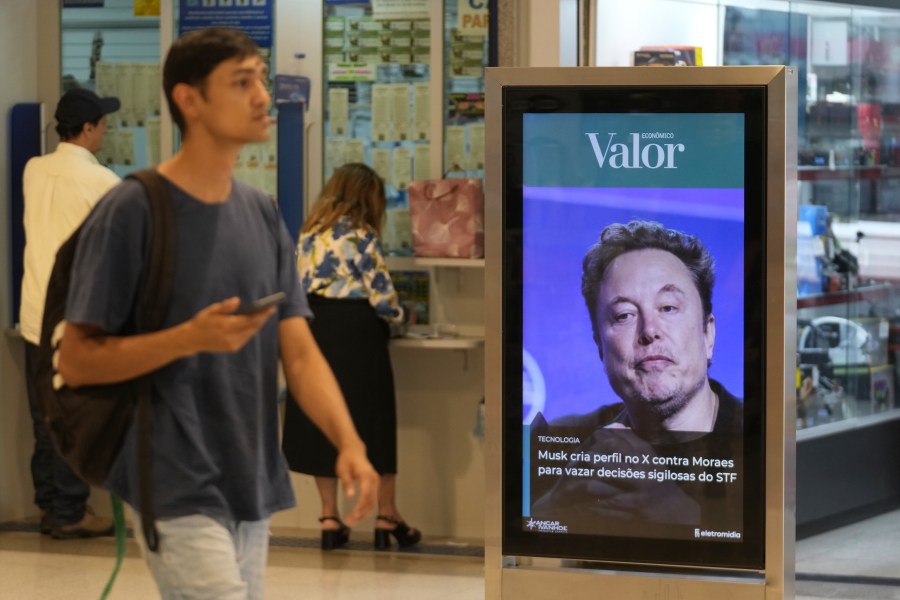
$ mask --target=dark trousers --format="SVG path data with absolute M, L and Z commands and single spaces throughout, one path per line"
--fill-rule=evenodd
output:
M 31 470 L 35 494 L 35 504 L 51 514 L 53 524 L 63 526 L 79 522 L 84 516 L 86 502 L 90 492 L 89 485 L 77 476 L 55 450 L 49 437 L 38 406 L 35 388 L 35 363 L 37 348 L 34 344 L 25 342 L 25 375 L 29 405 L 35 439 L 34 453 L 31 462 Z

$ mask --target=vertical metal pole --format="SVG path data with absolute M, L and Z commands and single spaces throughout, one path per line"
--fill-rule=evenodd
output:
M 161 87 L 158 91 L 161 97 L 160 105 L 161 109 L 160 114 L 160 160 L 164 161 L 172 157 L 174 153 L 174 129 L 169 108 Z M 160 64 L 162 65 L 169 49 L 175 38 L 174 26 L 175 18 L 174 8 L 175 2 L 160 2 Z
M 578 66 L 596 66 L 596 13 L 595 6 L 596 0 L 578 0 Z

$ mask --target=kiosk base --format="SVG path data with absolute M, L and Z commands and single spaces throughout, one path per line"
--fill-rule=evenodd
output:
M 502 600 L 517 600 L 547 598 L 564 598 L 568 600 L 594 599 L 643 600 L 679 600 L 683 599 L 698 600 L 770 600 L 783 597 L 783 590 L 768 589 L 761 573 L 758 579 L 701 579 L 677 575 L 643 574 L 575 569 L 551 570 L 540 567 L 529 567 L 518 566 L 502 568 Z

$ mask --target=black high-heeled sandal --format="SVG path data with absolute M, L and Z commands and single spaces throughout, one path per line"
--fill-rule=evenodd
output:
M 418 530 L 407 525 L 405 522 L 388 515 L 379 515 L 375 518 L 395 524 L 392 529 L 375 528 L 374 545 L 375 549 L 383 550 L 389 548 L 391 544 L 390 537 L 393 535 L 400 547 L 408 547 L 417 544 L 421 538 L 421 532 Z
M 321 550 L 332 550 L 345 545 L 349 542 L 350 528 L 342 522 L 340 518 L 335 516 L 323 516 L 318 519 L 320 523 L 327 521 L 334 521 L 340 525 L 339 529 L 325 530 L 321 530 Z

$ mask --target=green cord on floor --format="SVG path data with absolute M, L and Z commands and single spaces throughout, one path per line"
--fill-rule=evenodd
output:
M 113 517 L 115 525 L 116 551 L 116 562 L 112 573 L 100 597 L 100 600 L 106 600 L 113 586 L 123 561 L 125 552 L 126 532 L 123 507 L 121 499 L 114 494 L 110 494 L 112 506 Z

